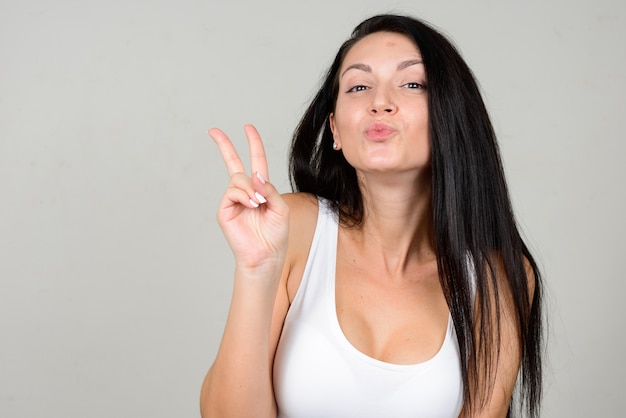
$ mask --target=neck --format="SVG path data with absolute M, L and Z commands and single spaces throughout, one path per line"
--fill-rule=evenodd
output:
M 410 263 L 424 263 L 433 260 L 435 255 L 431 205 L 432 189 L 430 183 L 430 175 L 423 175 L 422 178 L 400 179 L 396 174 L 390 178 L 361 176 L 360 180 L 364 206 L 364 222 L 353 233 L 364 249 L 374 257 L 381 257 L 385 267 L 391 274 L 400 274 L 406 270 Z

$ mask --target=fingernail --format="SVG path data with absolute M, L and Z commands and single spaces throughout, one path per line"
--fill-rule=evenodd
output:
M 257 192 L 255 192 L 255 196 L 260 203 L 262 204 L 267 202 L 266 198 L 264 196 Z
M 259 204 L 252 199 L 250 199 L 249 202 L 253 207 L 258 208 L 259 206 Z
M 265 178 L 261 175 L 261 173 L 257 171 L 256 174 L 257 178 L 259 179 L 262 184 L 265 184 L 266 182 Z

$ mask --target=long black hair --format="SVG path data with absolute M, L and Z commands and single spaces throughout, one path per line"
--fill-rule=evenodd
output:
M 317 94 L 301 120 L 293 136 L 290 158 L 290 180 L 294 190 L 318 195 L 332 201 L 344 224 L 357 226 L 363 221 L 364 209 L 355 169 L 349 165 L 341 153 L 332 150 L 333 138 L 328 117 L 334 110 L 338 94 L 339 70 L 348 51 L 360 40 L 371 33 L 388 32 L 403 34 L 413 41 L 421 53 L 426 72 L 428 96 L 432 183 L 432 212 L 439 277 L 454 323 L 460 351 L 464 391 L 464 409 L 469 412 L 480 410 L 491 398 L 499 353 L 501 328 L 500 319 L 502 295 L 508 295 L 506 303 L 512 303 L 520 339 L 521 367 L 508 416 L 512 416 L 517 409 L 524 410 L 532 417 L 538 417 L 542 393 L 542 294 L 541 277 L 535 261 L 520 236 L 513 214 L 495 134 L 474 76 L 454 46 L 441 34 L 426 23 L 411 17 L 392 15 L 380 15 L 368 19 L 357 26 L 350 37 L 340 48 Z

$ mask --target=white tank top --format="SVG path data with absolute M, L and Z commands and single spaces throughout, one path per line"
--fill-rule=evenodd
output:
M 317 224 L 301 283 L 287 314 L 275 357 L 273 374 L 275 395 L 279 418 L 322 417 L 326 418 L 369 417 L 458 417 L 462 406 L 463 392 L 459 353 L 456 336 L 451 317 L 443 344 L 437 354 L 429 360 L 415 365 L 400 365 L 383 362 L 370 357 L 357 350 L 345 337 L 337 319 L 335 301 L 335 281 L 338 217 L 325 200 L 319 198 L 319 212 Z

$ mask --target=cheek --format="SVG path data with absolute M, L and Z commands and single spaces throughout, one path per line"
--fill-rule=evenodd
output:
M 430 165 L 431 159 L 431 148 L 429 124 L 427 116 L 413 121 L 413 128 L 410 134 L 414 141 L 410 151 L 413 160 L 425 165 Z
M 335 113 L 333 120 L 333 123 L 331 123 L 331 128 L 335 139 L 345 138 L 351 135 L 356 126 L 356 121 L 354 117 L 350 118 L 353 113 L 346 110 L 345 105 L 340 111 L 340 113 Z

